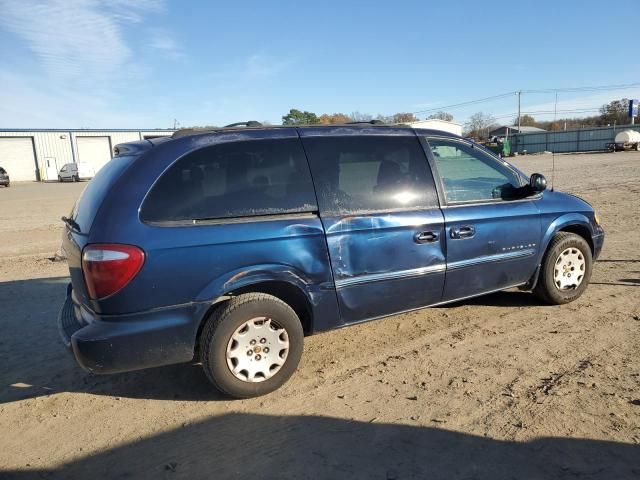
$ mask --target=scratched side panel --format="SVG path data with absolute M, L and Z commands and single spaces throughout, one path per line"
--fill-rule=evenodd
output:
M 439 302 L 442 293 L 445 263 L 443 248 L 444 226 L 441 212 L 438 208 L 429 210 L 340 217 L 323 217 L 341 313 L 345 323 L 350 323 L 420 307 Z M 440 236 L 437 242 L 420 244 L 413 240 L 416 234 L 426 230 L 434 232 Z

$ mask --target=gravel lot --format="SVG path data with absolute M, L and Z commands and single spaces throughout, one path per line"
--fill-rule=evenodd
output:
M 59 341 L 55 322 L 68 279 L 65 263 L 47 260 L 59 247 L 62 224 L 58 217 L 68 213 L 83 184 L 16 184 L 0 191 L 0 478 L 248 478 L 443 478 L 640 478 L 640 153 L 557 155 L 555 182 L 557 189 L 580 195 L 595 206 L 608 234 L 601 260 L 595 265 L 591 286 L 578 302 L 558 307 L 539 306 L 529 293 L 503 292 L 452 306 L 424 310 L 307 338 L 301 367 L 287 386 L 265 397 L 240 401 L 227 401 L 210 388 L 199 366 L 183 365 L 112 376 L 90 376 L 77 367 Z M 551 155 L 519 157 L 513 162 L 528 173 L 540 171 L 550 178 Z

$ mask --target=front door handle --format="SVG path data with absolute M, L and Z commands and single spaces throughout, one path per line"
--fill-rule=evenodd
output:
M 425 232 L 421 232 L 417 233 L 414 237 L 414 240 L 418 243 L 430 243 L 434 242 L 438 240 L 439 236 L 437 232 L 429 231 L 423 231 Z
M 456 228 L 451 228 L 450 233 L 451 238 L 456 239 L 461 239 L 470 238 L 475 235 L 475 228 L 472 226 L 463 226 Z

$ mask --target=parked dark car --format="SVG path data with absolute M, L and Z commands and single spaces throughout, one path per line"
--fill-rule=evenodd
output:
M 7 187 L 11 186 L 10 185 L 10 179 L 9 175 L 6 170 L 2 167 L 0 165 L 0 185 Z
M 59 320 L 61 334 L 82 367 L 94 373 L 110 373 L 199 360 L 212 384 L 233 397 L 251 397 L 275 390 L 291 376 L 300 360 L 306 335 L 429 306 L 439 305 L 514 287 L 533 292 L 543 303 L 562 304 L 575 300 L 586 290 L 594 260 L 601 251 L 605 235 L 591 206 L 575 196 L 547 190 L 543 175 L 526 176 L 511 165 L 470 141 L 446 132 L 360 123 L 356 125 L 293 127 L 234 127 L 118 145 L 115 157 L 96 174 L 66 220 L 63 242 L 72 279 Z

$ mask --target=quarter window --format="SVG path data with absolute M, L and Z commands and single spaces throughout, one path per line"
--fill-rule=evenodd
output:
M 406 210 L 438 206 L 437 197 L 432 179 L 422 147 L 416 137 L 371 136 L 329 137 L 303 137 L 303 143 L 311 165 L 321 212 L 339 215 L 347 215 L 369 213 L 388 210 Z
M 176 162 L 163 174 L 150 191 L 142 207 L 141 219 L 153 222 L 214 219 L 317 211 L 314 190 L 305 156 L 298 139 L 279 139 L 275 140 L 257 140 L 222 144 L 203 148 L 187 155 Z
M 519 176 L 507 166 L 501 163 L 479 148 L 467 143 L 454 140 L 431 138 L 428 141 L 434 156 L 438 171 L 443 183 L 445 195 L 447 202 L 458 202 L 481 201 L 512 198 L 517 187 L 520 187 Z

